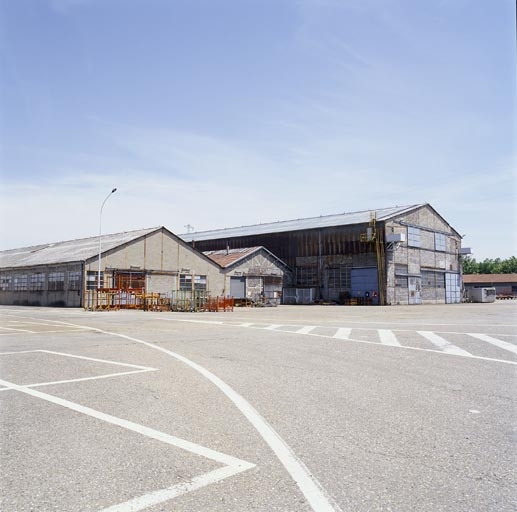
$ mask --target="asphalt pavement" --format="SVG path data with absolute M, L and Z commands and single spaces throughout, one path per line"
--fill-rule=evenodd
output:
M 180 313 L 130 311 L 88 312 L 78 309 L 0 307 L 0 479 L 2 512 L 55 511 L 65 512 L 250 511 L 336 512 L 343 511 L 517 511 L 516 468 L 517 300 L 498 303 L 395 307 L 283 306 L 272 308 L 240 308 L 224 313 Z

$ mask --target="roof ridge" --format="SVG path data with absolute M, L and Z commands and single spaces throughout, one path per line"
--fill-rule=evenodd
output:
M 11 251 L 16 251 L 41 250 L 53 246 L 60 244 L 72 243 L 94 239 L 98 239 L 100 235 L 94 235 L 92 236 L 58 241 L 20 247 L 11 248 L 11 249 L 0 250 L 0 253 L 5 253 Z M 155 226 L 157 227 L 146 228 L 124 231 L 113 233 L 108 233 L 102 234 L 102 238 L 106 237 L 139 232 L 146 231 L 152 231 L 160 228 L 164 226 Z
M 259 226 L 275 225 L 297 221 L 310 220 L 321 218 L 327 218 L 345 215 L 352 215 L 381 210 L 399 209 L 403 210 L 423 206 L 428 203 L 417 203 L 417 204 L 394 206 L 380 208 L 368 209 L 353 211 L 332 214 L 328 214 L 316 216 L 296 218 L 266 222 L 221 228 L 218 228 L 200 231 L 178 234 L 178 236 L 184 239 L 188 238 L 188 235 L 195 235 L 204 233 L 215 232 L 244 228 L 251 228 Z

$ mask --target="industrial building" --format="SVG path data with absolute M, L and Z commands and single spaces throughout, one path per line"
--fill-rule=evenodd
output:
M 284 283 L 289 282 L 291 271 L 288 266 L 264 247 L 250 247 L 252 248 L 228 249 L 216 251 L 206 251 L 205 254 L 221 266 L 226 277 L 226 289 L 231 297 L 238 300 L 243 299 L 252 303 L 277 305 L 281 304 Z
M 304 304 L 318 302 L 336 302 L 344 304 L 384 305 L 389 304 L 457 303 L 461 301 L 461 236 L 430 204 L 417 204 L 408 206 L 385 208 L 302 219 L 182 234 L 178 236 L 200 251 L 221 251 L 262 246 L 292 269 L 292 274 L 286 274 L 283 292 L 283 303 Z
M 132 291 L 137 290 L 143 292 L 169 295 L 182 292 L 186 295 L 201 292 L 215 296 L 225 295 L 225 277 L 220 266 L 211 259 L 193 248 L 164 227 L 140 230 L 48 244 L 0 252 L 0 305 L 13 305 L 80 307 L 93 298 L 99 289 L 106 290 L 112 289 L 123 290 L 126 303 L 132 300 Z
M 513 299 L 517 298 L 517 274 L 472 274 L 463 276 L 464 287 L 467 293 L 471 292 L 476 289 L 482 289 L 493 288 L 497 299 Z
M 124 290 L 128 298 L 132 290 L 187 298 L 195 296 L 266 298 L 272 302 L 285 304 L 336 303 L 351 305 L 460 303 L 462 294 L 461 257 L 461 237 L 429 203 L 395 207 L 193 233 L 178 236 L 161 227 L 15 249 L 0 252 L 0 304 L 81 307 L 102 289 Z

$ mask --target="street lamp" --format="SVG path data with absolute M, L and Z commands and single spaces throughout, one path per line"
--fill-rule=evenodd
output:
M 109 194 L 107 195 L 102 204 L 100 209 L 99 220 L 99 240 L 98 263 L 98 271 L 97 288 L 99 289 L 101 288 L 100 283 L 101 283 L 100 279 L 101 273 L 101 263 L 102 241 L 102 213 L 104 205 L 111 195 L 117 191 L 117 188 L 113 188 Z

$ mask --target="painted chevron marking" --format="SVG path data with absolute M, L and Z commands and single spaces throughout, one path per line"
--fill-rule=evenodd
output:
M 451 354 L 466 356 L 471 357 L 472 354 L 452 344 L 448 341 L 433 332 L 429 331 L 417 331 L 417 333 L 445 352 Z
M 466 333 L 470 336 L 480 340 L 484 341 L 500 348 L 511 352 L 517 355 L 517 346 L 507 342 L 494 338 L 484 334 Z
M 398 346 L 400 347 L 401 345 L 398 341 L 393 331 L 389 330 L 382 329 L 378 329 L 379 336 L 380 338 L 381 344 L 385 345 Z

